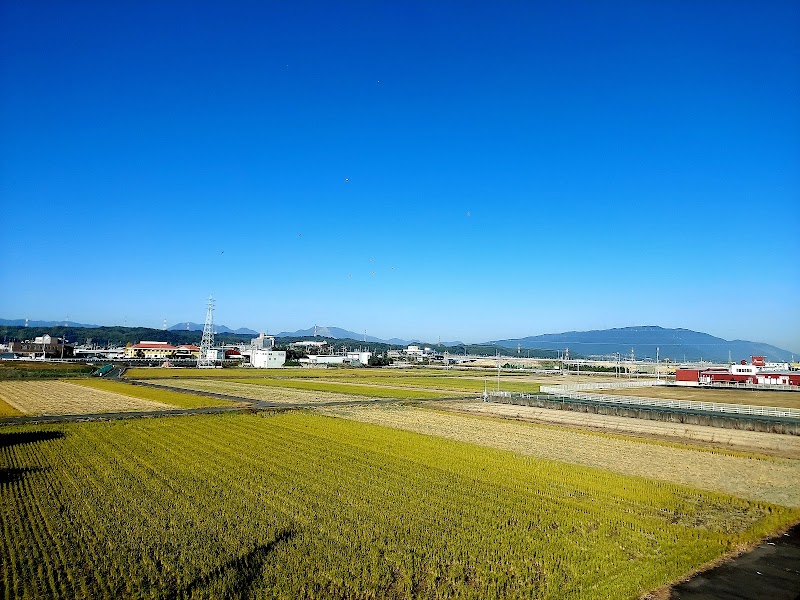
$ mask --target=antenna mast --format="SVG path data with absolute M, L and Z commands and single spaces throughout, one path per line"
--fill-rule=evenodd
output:
M 209 356 L 211 350 L 214 344 L 213 320 L 214 302 L 213 297 L 209 296 L 207 308 L 207 312 L 202 337 L 199 357 L 197 363 L 197 368 L 214 368 L 216 361 Z

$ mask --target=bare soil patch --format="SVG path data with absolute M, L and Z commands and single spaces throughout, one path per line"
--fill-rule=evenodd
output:
M 727 493 L 743 498 L 766 501 L 787 506 L 800 507 L 800 460 L 780 458 L 761 459 L 716 453 L 701 449 L 673 447 L 648 442 L 553 427 L 466 415 L 450 414 L 432 410 L 399 405 L 327 407 L 320 412 L 346 418 L 508 450 L 542 458 L 595 467 L 622 474 L 639 476 L 691 486 L 696 488 Z

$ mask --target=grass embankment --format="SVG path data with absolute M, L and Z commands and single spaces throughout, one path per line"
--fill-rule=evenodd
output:
M 0 586 L 18 597 L 306 597 L 426 597 L 582 599 L 633 598 L 674 580 L 746 542 L 757 540 L 800 517 L 800 511 L 683 487 L 384 427 L 300 413 L 269 417 L 240 415 L 77 424 L 43 428 L 13 428 L 0 431 L 0 464 L 5 482 L 0 491 L 3 524 L 0 551 L 5 558 Z
M 231 406 L 232 402 L 194 394 L 146 387 L 133 385 L 128 383 L 98 379 L 87 379 L 85 380 L 76 380 L 70 382 L 89 388 L 107 391 L 132 397 L 167 404 L 175 407 L 191 409 L 196 408 Z
M 18 361 L 0 361 L 0 381 L 7 380 L 53 379 L 71 377 L 84 377 L 89 375 L 95 370 L 94 366 L 84 364 L 26 361 Z

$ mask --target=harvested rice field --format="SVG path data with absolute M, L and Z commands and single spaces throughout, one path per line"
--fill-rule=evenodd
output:
M 413 400 L 439 398 L 445 396 L 460 397 L 465 393 L 390 387 L 378 385 L 324 381 L 290 379 L 286 380 L 270 379 L 250 379 L 231 380 L 203 379 L 191 380 L 177 379 L 163 380 L 148 380 L 152 383 L 167 385 L 181 389 L 211 392 L 270 402 L 291 402 L 299 396 L 283 393 L 287 390 L 312 392 L 307 398 L 314 402 L 340 402 L 345 401 L 384 398 L 409 399 Z
M 176 408 L 184 408 L 188 409 L 210 407 L 222 407 L 233 406 L 230 401 L 187 393 L 158 389 L 115 381 L 98 379 L 84 379 L 71 382 L 88 388 L 102 390 L 166 404 Z
M 296 389 L 285 387 L 271 387 L 211 379 L 200 380 L 184 379 L 172 379 L 168 380 L 150 380 L 150 383 L 168 385 L 179 389 L 210 392 L 275 403 L 296 405 L 301 404 L 313 405 L 317 404 L 349 402 L 355 400 L 354 396 L 350 395 L 310 390 Z M 356 399 L 361 400 L 377 399 L 377 397 L 362 396 Z
M 143 399 L 108 391 L 90 388 L 63 381 L 0 381 L 0 398 L 16 410 L 25 415 L 41 416 L 48 415 L 74 415 L 99 413 L 171 410 L 175 407 L 166 403 Z
M 720 453 L 704 448 L 679 447 L 647 441 L 512 421 L 457 414 L 399 405 L 384 405 L 367 407 L 352 406 L 321 409 L 323 413 L 338 417 L 516 452 L 520 454 L 586 466 L 597 467 L 615 473 L 645 477 L 692 486 L 701 489 L 725 493 L 752 500 L 768 501 L 787 506 L 800 507 L 800 461 L 774 457 L 758 457 Z
M 436 405 L 439 409 L 514 420 L 601 431 L 613 434 L 629 435 L 654 439 L 748 452 L 763 453 L 786 458 L 800 459 L 800 436 L 786 435 L 744 430 L 726 429 L 696 425 L 563 410 L 556 410 L 508 404 L 475 402 L 443 402 Z

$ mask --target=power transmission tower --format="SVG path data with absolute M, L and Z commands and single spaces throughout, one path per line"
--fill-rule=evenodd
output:
M 214 299 L 209 295 L 206 317 L 202 337 L 199 357 L 197 363 L 197 368 L 214 368 L 216 361 L 209 356 L 214 344 L 213 321 Z

